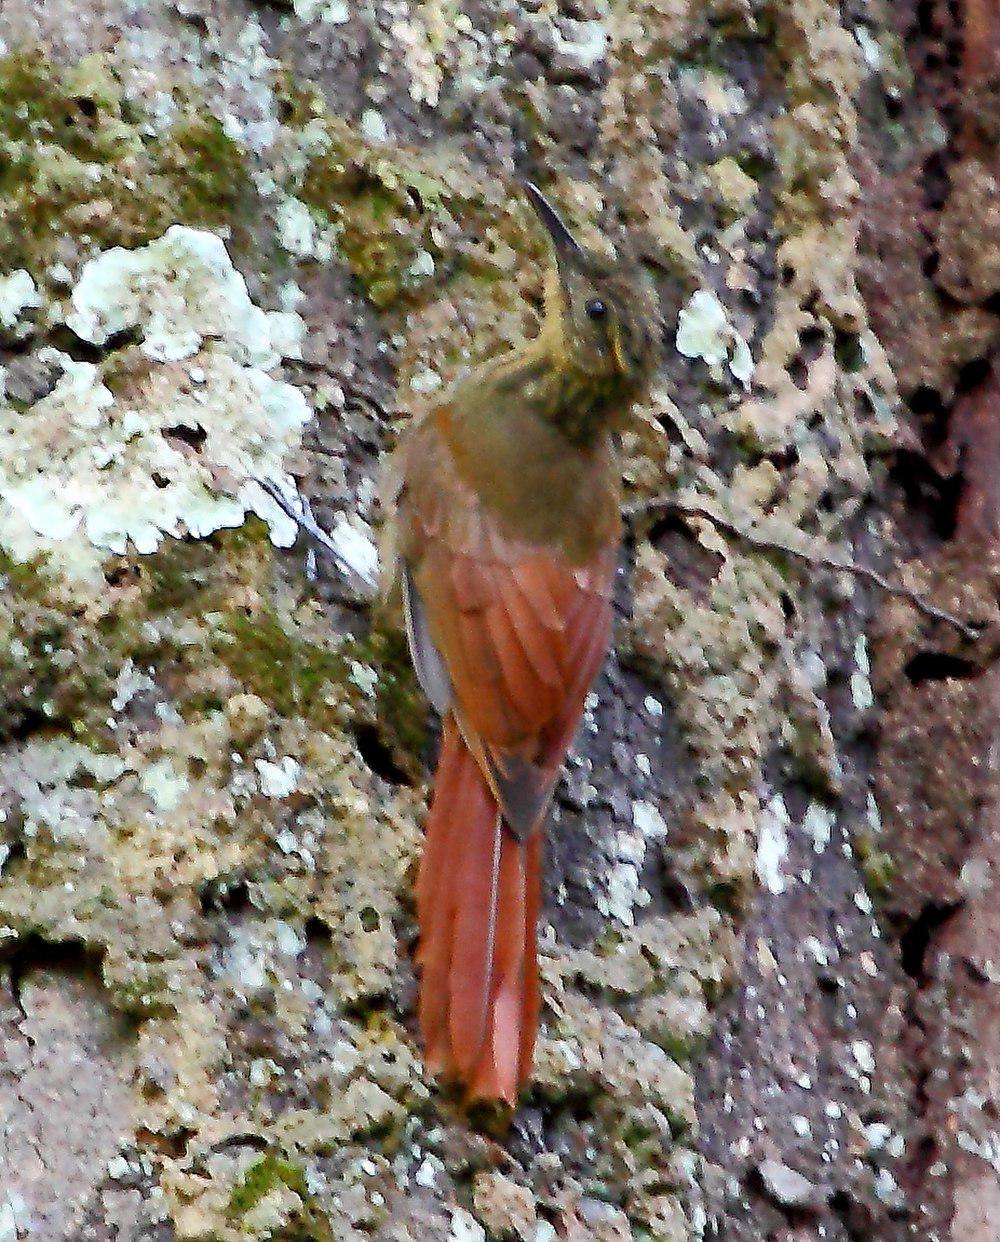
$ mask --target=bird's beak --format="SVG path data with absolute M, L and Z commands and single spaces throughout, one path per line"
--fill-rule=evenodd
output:
M 528 199 L 547 231 L 553 243 L 557 261 L 561 268 L 565 261 L 579 260 L 583 253 L 579 244 L 548 199 L 534 183 L 526 180 L 524 187 Z

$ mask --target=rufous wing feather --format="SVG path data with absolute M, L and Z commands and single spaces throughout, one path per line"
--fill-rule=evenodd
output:
M 410 591 L 411 640 L 421 647 L 414 659 L 439 698 L 451 693 L 417 891 L 420 938 L 417 959 L 421 972 L 419 1011 L 428 1067 L 462 1083 L 469 1097 L 513 1101 L 530 1074 L 540 1005 L 536 958 L 536 926 L 541 898 L 542 826 L 555 783 L 581 716 L 585 697 L 603 661 L 609 635 L 616 540 L 610 536 L 584 565 L 569 562 L 556 548 L 541 548 L 504 535 L 488 511 L 452 480 L 450 486 L 406 491 L 414 512 L 402 516 L 411 538 L 403 552 Z

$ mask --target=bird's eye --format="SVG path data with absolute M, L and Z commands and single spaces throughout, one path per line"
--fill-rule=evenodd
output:
M 607 307 L 604 301 L 598 298 L 588 300 L 585 306 L 585 310 L 588 317 L 593 321 L 597 322 L 603 320 L 607 315 Z

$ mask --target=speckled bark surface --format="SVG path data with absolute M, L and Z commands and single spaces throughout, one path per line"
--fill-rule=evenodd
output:
M 622 554 L 615 650 L 595 690 L 553 812 L 541 939 L 545 1008 L 535 1081 L 507 1129 L 468 1126 L 422 1074 L 415 1040 L 411 886 L 436 741 L 395 620 L 371 605 L 379 459 L 413 410 L 478 356 L 534 330 L 543 244 L 515 188 L 519 171 L 539 179 L 592 240 L 630 228 L 661 295 L 665 360 L 651 402 L 622 447 L 629 502 L 675 495 L 776 540 L 877 566 L 965 616 L 998 623 L 998 66 L 991 0 L 920 4 L 814 0 L 656 0 L 628 5 L 201 0 L 2 0 L 0 25 L 0 1239 L 637 1240 L 868 1239 L 985 1242 L 997 1233 L 997 688 L 995 627 L 974 646 L 860 583 L 747 549 L 698 519 L 640 518 Z M 288 522 L 252 480 L 296 481 L 339 550 L 314 580 Z

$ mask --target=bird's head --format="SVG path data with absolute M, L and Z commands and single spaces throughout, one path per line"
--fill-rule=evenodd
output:
M 637 263 L 626 257 L 611 260 L 581 245 L 542 192 L 531 182 L 525 183 L 526 194 L 549 234 L 555 261 L 546 283 L 546 323 L 543 331 L 557 365 L 576 377 L 583 386 L 592 385 L 596 392 L 606 392 L 608 401 L 633 399 L 645 389 L 655 369 L 659 323 L 655 296 Z

